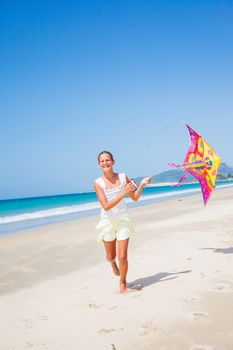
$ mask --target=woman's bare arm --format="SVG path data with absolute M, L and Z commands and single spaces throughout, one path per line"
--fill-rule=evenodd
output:
M 94 181 L 94 186 L 96 194 L 101 205 L 104 209 L 105 210 L 107 211 L 113 208 L 114 207 L 128 194 L 130 195 L 133 191 L 134 187 L 133 185 L 129 183 L 125 186 L 124 191 L 120 193 L 117 197 L 114 198 L 109 201 L 107 199 L 102 188 L 95 182 Z
M 149 184 L 151 181 L 151 177 L 147 177 L 143 179 L 135 192 L 134 191 L 129 193 L 130 197 L 135 201 L 137 201 L 140 197 L 142 193 L 142 191 L 145 185 Z M 128 181 L 129 181 L 128 177 L 127 180 Z

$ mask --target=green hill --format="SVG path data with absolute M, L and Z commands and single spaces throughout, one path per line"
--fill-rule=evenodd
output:
M 177 169 L 173 169 L 171 170 L 165 171 L 158 174 L 152 176 L 152 182 L 154 183 L 169 182 L 178 182 L 181 177 L 184 173 L 184 171 Z M 224 180 L 233 179 L 233 168 L 229 166 L 225 163 L 221 163 L 217 179 L 220 180 Z M 197 182 L 197 181 L 192 175 L 188 174 L 187 178 L 184 182 L 184 183 L 193 182 Z M 134 179 L 137 183 L 141 183 L 140 182 L 143 177 L 138 177 Z

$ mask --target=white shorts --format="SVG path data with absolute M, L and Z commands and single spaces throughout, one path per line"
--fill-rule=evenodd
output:
M 100 221 L 97 225 L 96 227 L 96 231 L 99 232 L 98 240 L 99 242 L 104 241 L 110 242 L 116 239 L 119 240 L 127 240 L 134 231 L 134 228 L 127 214 L 123 216 L 115 217 L 102 217 Z

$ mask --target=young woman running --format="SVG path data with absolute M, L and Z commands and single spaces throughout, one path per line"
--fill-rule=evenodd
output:
M 126 195 L 129 195 L 134 201 L 138 200 L 142 193 L 143 187 L 151 182 L 151 177 L 147 177 L 143 179 L 137 189 L 134 183 L 130 181 L 124 173 L 115 173 L 113 168 L 115 161 L 110 151 L 101 151 L 98 156 L 98 163 L 103 175 L 94 181 L 94 187 L 99 201 L 102 207 L 101 214 L 101 219 L 95 228 L 99 233 L 98 241 L 103 241 L 106 253 L 106 259 L 110 262 L 114 274 L 120 277 L 120 292 L 123 293 L 127 291 L 126 283 L 126 279 L 128 268 L 128 263 L 127 254 L 130 234 L 134 231 L 133 226 L 128 216 L 125 200 Z M 116 254 L 119 262 L 119 268 L 116 262 Z

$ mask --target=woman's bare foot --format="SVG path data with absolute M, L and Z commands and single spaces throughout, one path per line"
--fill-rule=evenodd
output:
M 115 260 L 114 260 L 110 262 L 112 263 L 111 264 L 113 272 L 116 276 L 119 276 L 120 274 L 120 272 Z
M 120 281 L 120 293 L 126 293 L 128 290 L 126 286 L 126 282 L 124 282 Z

